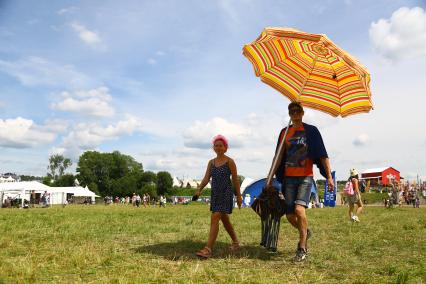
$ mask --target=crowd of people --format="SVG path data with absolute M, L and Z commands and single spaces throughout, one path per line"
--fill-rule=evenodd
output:
M 425 193 L 426 187 L 422 184 L 420 185 L 407 182 L 403 183 L 393 182 L 388 192 L 388 197 L 383 200 L 384 206 L 389 208 L 397 205 L 401 208 L 404 204 L 416 208 L 420 208 L 420 198 L 422 193 L 426 198 L 426 191 Z
M 137 207 L 144 206 L 142 207 L 156 206 L 157 204 L 161 207 L 165 207 L 167 203 L 167 199 L 164 195 L 160 195 L 158 198 L 152 197 L 147 193 L 146 193 L 141 196 L 139 194 L 133 193 L 132 197 L 128 196 L 122 197 L 117 196 L 114 198 L 115 197 L 109 195 L 104 197 L 104 203 L 105 205 L 116 204 L 131 205 Z

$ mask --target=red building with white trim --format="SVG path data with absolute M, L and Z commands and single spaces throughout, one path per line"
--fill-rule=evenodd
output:
M 401 182 L 400 181 L 401 177 L 400 176 L 400 172 L 392 167 L 384 167 L 380 168 L 368 169 L 361 173 L 361 179 L 363 179 L 367 181 L 369 180 L 371 185 L 377 184 L 386 185 L 384 186 L 389 185 L 391 181 Z

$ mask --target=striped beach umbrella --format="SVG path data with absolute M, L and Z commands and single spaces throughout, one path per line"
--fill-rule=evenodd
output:
M 357 60 L 335 44 L 324 34 L 312 34 L 289 28 L 265 28 L 261 35 L 252 43 L 244 46 L 243 53 L 252 63 L 256 74 L 261 80 L 274 88 L 291 100 L 299 102 L 304 106 L 319 110 L 334 116 L 346 116 L 358 113 L 368 112 L 373 108 L 370 89 L 370 75 L 367 69 L 360 64 Z

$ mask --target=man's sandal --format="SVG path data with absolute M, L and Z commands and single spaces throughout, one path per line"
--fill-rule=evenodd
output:
M 205 247 L 197 252 L 196 253 L 197 256 L 203 259 L 207 259 L 211 257 L 212 255 L 212 251 L 209 247 L 205 246 Z
M 236 241 L 238 242 L 232 242 L 232 243 L 229 248 L 231 251 L 235 251 L 240 249 L 241 247 L 240 242 Z

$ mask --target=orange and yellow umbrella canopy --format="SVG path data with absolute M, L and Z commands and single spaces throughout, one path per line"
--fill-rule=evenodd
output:
M 256 74 L 264 82 L 276 89 L 291 100 L 300 102 L 302 105 L 328 113 L 333 116 L 346 116 L 358 113 L 368 112 L 373 108 L 370 89 L 370 75 L 367 69 L 360 64 L 357 60 L 335 44 L 324 34 L 312 34 L 289 28 L 265 28 L 261 35 L 252 43 L 244 46 L 243 53 L 252 63 Z

